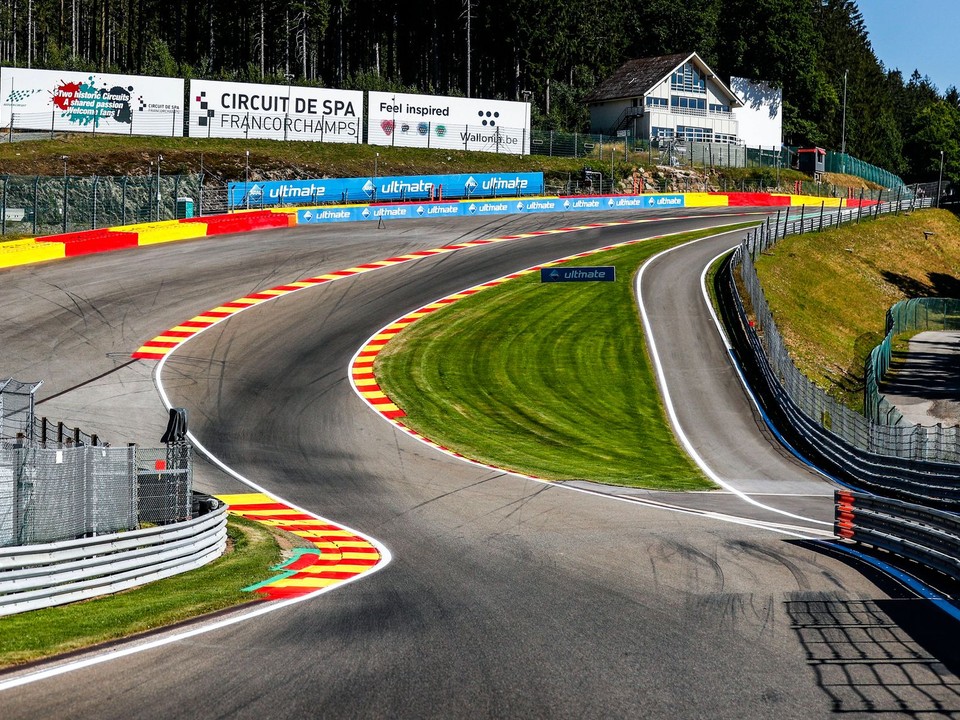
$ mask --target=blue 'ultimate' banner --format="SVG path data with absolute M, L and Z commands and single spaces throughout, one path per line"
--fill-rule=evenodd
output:
M 544 194 L 543 173 L 507 173 L 481 174 L 465 174 L 356 178 L 336 178 L 305 180 L 251 182 L 231 182 L 228 187 L 230 208 L 286 206 L 336 203 L 340 204 L 427 200 L 445 199 L 513 197 Z
M 596 197 L 483 199 L 472 201 L 455 201 L 376 205 L 362 204 L 297 210 L 298 224 L 310 224 L 395 219 L 411 219 L 448 216 L 466 217 L 492 215 L 635 209 L 684 208 L 684 196 L 680 194 L 663 195 Z

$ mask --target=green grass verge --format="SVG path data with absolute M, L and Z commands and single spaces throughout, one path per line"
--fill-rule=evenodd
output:
M 241 589 L 271 577 L 270 568 L 279 562 L 280 551 L 276 536 L 263 525 L 231 517 L 227 528 L 232 550 L 214 562 L 196 570 L 162 580 L 128 591 L 88 601 L 0 618 L 0 667 L 15 665 L 125 637 L 254 600 L 256 596 Z
M 424 435 L 471 458 L 501 467 L 553 480 L 578 479 L 663 490 L 701 490 L 713 487 L 679 446 L 667 422 L 650 363 L 634 298 L 632 278 L 642 262 L 660 250 L 720 231 L 716 229 L 657 239 L 595 255 L 574 264 L 613 265 L 617 267 L 617 283 L 540 283 L 537 273 L 510 281 L 467 298 L 416 322 L 393 339 L 378 356 L 376 371 L 381 387 L 407 414 L 404 422 Z
M 930 209 L 897 216 L 885 216 L 821 233 L 810 233 L 785 239 L 757 261 L 757 272 L 774 317 L 796 363 L 804 374 L 849 407 L 862 412 L 865 361 L 870 352 L 884 337 L 886 310 L 899 300 L 923 296 L 960 297 L 960 219 L 947 211 Z

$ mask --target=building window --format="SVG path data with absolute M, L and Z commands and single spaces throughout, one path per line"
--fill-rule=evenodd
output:
M 684 110 L 688 109 L 693 110 L 706 110 L 706 100 L 703 98 L 697 98 L 673 95 L 675 96 L 671 96 L 671 106 L 677 109 Z
M 651 127 L 651 139 L 658 138 L 670 138 L 674 137 L 674 128 L 655 127 Z
M 671 77 L 671 89 L 686 92 L 706 93 L 705 80 L 700 70 L 690 63 L 686 63 L 681 67 L 676 69 Z
M 703 142 L 711 142 L 713 139 L 713 130 L 710 128 L 695 127 L 678 125 L 676 129 L 676 134 L 678 138 L 690 141 Z
M 731 109 L 729 105 L 715 104 L 711 103 L 709 106 L 710 112 L 715 113 L 730 113 Z
M 646 97 L 646 105 L 649 107 L 666 107 L 668 104 L 667 98 L 653 97 Z

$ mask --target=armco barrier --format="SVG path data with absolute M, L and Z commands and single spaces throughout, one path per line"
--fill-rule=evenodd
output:
M 934 569 L 955 580 L 960 580 L 960 517 L 954 514 L 892 499 L 844 490 L 835 491 L 835 533 L 838 537 L 882 549 Z
M 221 503 L 216 509 L 189 521 L 134 531 L 41 545 L 0 548 L 0 616 L 74 602 L 116 592 L 201 567 L 219 557 L 226 548 L 227 507 Z

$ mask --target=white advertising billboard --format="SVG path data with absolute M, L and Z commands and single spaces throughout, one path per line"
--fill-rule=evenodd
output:
M 731 81 L 731 88 L 744 103 L 743 107 L 732 109 L 738 123 L 738 136 L 744 145 L 748 147 L 780 148 L 782 144 L 782 91 L 772 87 L 765 82 L 733 77 Z
M 0 71 L 0 126 L 9 127 L 12 119 L 14 129 L 40 129 L 56 131 L 169 136 L 183 136 L 184 84 L 183 79 L 111 74 L 82 71 L 55 71 L 2 67 Z
M 240 138 L 349 143 L 361 143 L 363 96 L 361 91 L 339 90 L 321 88 L 198 80 L 191 80 L 190 85 L 190 110 L 189 133 L 191 137 Z
M 517 154 L 528 154 L 530 145 L 530 103 L 455 97 L 432 96 L 397 93 L 369 92 L 368 97 L 368 144 L 375 145 L 439 148 Z

